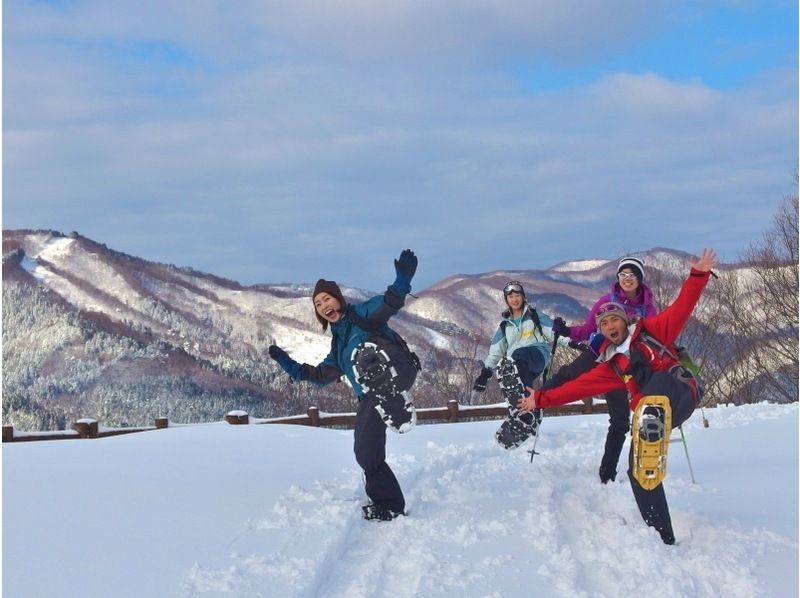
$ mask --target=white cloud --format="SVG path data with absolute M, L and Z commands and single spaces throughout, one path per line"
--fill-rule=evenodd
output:
M 654 73 L 639 75 L 628 73 L 615 73 L 606 76 L 593 87 L 592 92 L 596 97 L 599 106 L 614 112 L 628 116 L 654 119 L 691 118 L 694 114 L 707 118 L 723 100 L 722 93 L 712 89 L 698 81 L 684 82 L 671 81 Z
M 115 238 L 127 240 L 119 249 L 154 259 L 188 265 L 247 282 L 312 280 L 318 277 L 302 265 L 336 253 L 348 255 L 343 268 L 371 271 L 372 254 L 411 246 L 429 250 L 430 278 L 503 267 L 504 252 L 526 255 L 532 265 L 546 266 L 575 257 L 614 257 L 620 244 L 619 214 L 632 214 L 633 224 L 624 230 L 626 247 L 662 245 L 693 249 L 681 213 L 715 216 L 709 236 L 732 253 L 769 223 L 772 208 L 791 187 L 797 143 L 796 72 L 775 72 L 743 89 L 721 91 L 696 80 L 678 82 L 658 73 L 605 72 L 595 83 L 537 95 L 520 89 L 506 70 L 486 68 L 517 52 L 544 53 L 552 60 L 580 62 L 660 25 L 638 2 L 447 2 L 434 5 L 420 1 L 392 3 L 338 2 L 196 3 L 183 16 L 184 3 L 78 3 L 61 10 L 28 4 L 6 4 L 4 225 L 76 230 L 116 247 Z M 253 256 L 280 252 L 286 267 L 254 279 Z M 764 215 L 741 223 L 740 208 L 761 205 Z M 167 44 L 152 54 L 134 51 L 147 41 Z M 209 238 L 231 250 L 209 251 Z M 564 246 L 564 234 L 577 246 Z

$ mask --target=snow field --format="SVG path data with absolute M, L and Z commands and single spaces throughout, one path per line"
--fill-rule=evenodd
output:
M 712 427 L 704 430 L 699 412 L 684 426 L 698 485 L 692 485 L 682 445 L 672 444 L 667 488 L 678 545 L 666 546 L 641 520 L 624 473 L 604 487 L 596 475 L 607 424 L 605 415 L 545 418 L 533 463 L 524 449 L 506 453 L 493 443 L 498 421 L 419 426 L 407 435 L 388 434 L 388 459 L 406 494 L 408 516 L 388 523 L 362 521 L 363 480 L 352 455 L 352 432 L 279 425 L 185 427 L 92 441 L 52 442 L 4 446 L 4 591 L 13 596 L 37 596 L 79 583 L 81 571 L 95 570 L 90 596 L 294 596 L 298 597 L 523 596 L 623 596 L 644 593 L 650 596 L 797 596 L 797 406 L 762 405 L 706 410 Z M 64 483 L 82 473 L 85 488 L 79 490 Z M 102 480 L 85 473 L 103 471 Z

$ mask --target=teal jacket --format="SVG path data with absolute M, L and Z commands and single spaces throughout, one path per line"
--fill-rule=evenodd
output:
M 302 364 L 296 380 L 308 381 L 320 385 L 325 385 L 337 380 L 345 374 L 359 399 L 363 393 L 361 386 L 356 382 L 351 359 L 352 353 L 356 346 L 367 339 L 372 333 L 355 324 L 349 316 L 351 310 L 364 319 L 368 319 L 380 326 L 381 335 L 391 340 L 397 335 L 387 324 L 388 320 L 403 307 L 405 299 L 404 291 L 393 285 L 388 287 L 386 292 L 361 303 L 347 306 L 339 320 L 331 325 L 332 338 L 331 351 L 319 365 Z

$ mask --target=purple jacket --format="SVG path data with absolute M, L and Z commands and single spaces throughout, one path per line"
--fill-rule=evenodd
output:
M 611 286 L 611 292 L 601 297 L 590 310 L 585 322 L 581 325 L 570 326 L 570 339 L 581 342 L 588 340 L 591 333 L 597 330 L 595 318 L 600 307 L 605 303 L 613 301 L 623 306 L 628 316 L 649 317 L 657 314 L 658 310 L 653 303 L 653 293 L 646 285 L 640 284 L 636 297 L 630 298 L 621 290 L 618 283 L 614 282 Z

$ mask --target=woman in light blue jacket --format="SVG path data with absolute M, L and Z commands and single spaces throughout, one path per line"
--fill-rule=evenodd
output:
M 473 389 L 479 392 L 484 391 L 487 383 L 494 370 L 503 358 L 510 358 L 516 363 L 524 384 L 532 384 L 544 371 L 548 367 L 554 338 L 552 329 L 553 321 L 546 313 L 539 314 L 534 307 L 527 303 L 523 286 L 519 281 L 514 280 L 509 282 L 503 289 L 504 298 L 508 309 L 503 312 L 501 322 L 492 339 L 490 348 L 480 375 L 476 379 Z
M 512 280 L 502 289 L 507 308 L 502 314 L 502 319 L 492 339 L 490 348 L 481 371 L 474 383 L 473 390 L 482 393 L 496 368 L 499 380 L 506 378 L 505 366 L 511 361 L 515 365 L 518 376 L 523 385 L 522 392 L 544 373 L 550 363 L 554 335 L 552 330 L 553 320 L 546 313 L 539 314 L 536 309 L 527 302 L 522 284 L 516 280 Z M 513 448 L 523 442 L 528 437 L 536 433 L 541 416 L 541 410 L 517 418 L 514 397 L 506 396 L 510 409 L 510 421 L 506 422 L 498 433 L 498 442 L 507 448 Z M 526 426 L 518 427 L 511 423 L 518 418 Z M 510 391 L 504 387 L 504 395 L 508 395 Z

